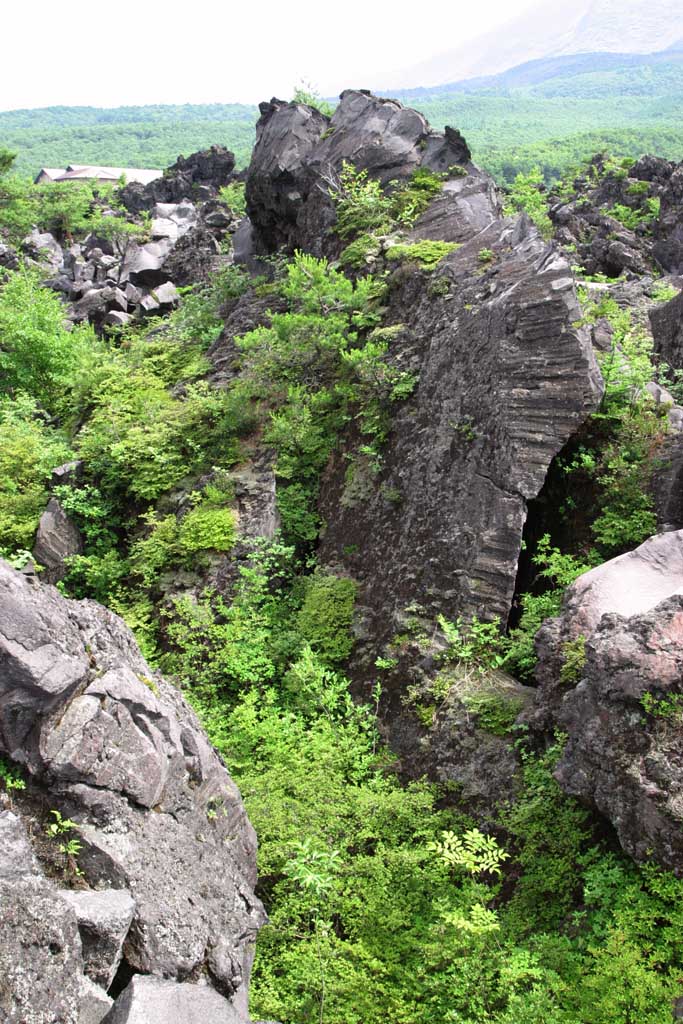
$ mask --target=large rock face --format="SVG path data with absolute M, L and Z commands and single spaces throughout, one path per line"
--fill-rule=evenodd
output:
M 394 100 L 381 99 L 363 91 L 347 90 L 342 94 L 332 119 L 305 105 L 274 100 L 260 105 L 261 117 L 256 128 L 256 143 L 247 177 L 247 208 L 261 251 L 270 252 L 283 246 L 290 250 L 298 247 L 317 254 L 328 251 L 329 240 L 326 236 L 336 218 L 329 192 L 339 185 L 339 173 L 345 160 L 384 184 L 408 178 L 413 170 L 421 166 L 442 172 L 454 165 L 465 165 L 472 168 L 469 149 L 459 133 L 450 128 L 444 133 L 433 132 L 424 116 Z
M 18 817 L 10 811 L 0 812 L 0 1019 L 7 1024 L 46 1024 L 57 1021 L 61 1024 L 80 1024 L 82 1008 L 83 963 L 76 919 L 72 909 L 41 871 L 31 849 L 27 835 Z
M 370 672 L 379 645 L 402 633 L 408 606 L 418 602 L 423 619 L 433 623 L 439 612 L 452 619 L 461 614 L 507 619 L 514 588 L 527 501 L 541 490 L 550 461 L 600 400 L 602 385 L 587 334 L 573 326 L 580 316 L 569 266 L 523 221 L 497 221 L 443 261 L 434 276 L 407 269 L 396 274 L 389 318 L 403 327 L 391 343 L 396 364 L 419 377 L 414 395 L 395 409 L 378 476 L 357 451 L 349 471 L 349 451 L 339 454 L 324 483 L 322 511 L 327 525 L 322 541 L 321 560 L 342 567 L 360 582 L 359 664 Z M 485 264 L 478 256 L 482 249 L 490 251 Z
M 683 163 L 681 163 L 673 171 L 661 195 L 660 215 L 656 226 L 654 252 L 659 263 L 666 270 L 677 273 L 683 272 Z
M 653 537 L 638 548 L 581 576 L 568 590 L 561 617 L 547 621 L 538 635 L 538 693 L 534 710 L 525 718 L 534 730 L 548 734 L 558 727 L 569 737 L 556 774 L 564 789 L 604 814 L 613 823 L 623 848 L 638 860 L 653 857 L 667 868 L 683 869 L 683 530 Z M 569 650 L 585 643 L 586 665 L 569 679 L 561 675 Z M 644 696 L 650 703 L 651 712 L 642 704 Z
M 674 369 L 683 369 L 683 291 L 671 301 L 653 308 L 650 314 L 655 350 L 661 360 Z
M 181 980 L 194 979 L 203 972 L 229 1001 L 240 1020 L 247 1020 L 247 989 L 255 935 L 265 916 L 253 889 L 255 882 L 255 837 L 236 789 L 181 695 L 149 669 L 122 621 L 93 602 L 66 602 L 52 587 L 37 585 L 0 562 L 0 752 L 22 765 L 30 776 L 31 790 L 76 822 L 83 847 L 77 861 L 89 885 L 97 890 L 125 890 L 136 906 L 129 928 L 124 928 L 123 953 L 127 970 Z M 106 978 L 101 949 L 120 946 L 123 908 L 99 907 L 80 906 L 79 922 L 91 917 L 90 932 L 104 932 L 87 952 L 92 974 Z M 106 912 L 114 919 L 108 930 L 95 924 Z M 51 1019 L 36 1016 L 35 1024 Z

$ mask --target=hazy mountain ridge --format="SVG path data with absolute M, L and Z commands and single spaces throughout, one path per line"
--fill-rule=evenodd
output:
M 592 52 L 647 53 L 680 47 L 683 36 L 683 10 L 677 0 L 622 0 L 583 0 L 570 9 L 558 0 L 541 4 L 493 32 L 484 35 L 466 44 L 441 53 L 406 70 L 400 78 L 388 84 L 396 88 L 408 88 L 418 82 L 429 86 L 462 79 L 493 75 L 533 60 L 555 56 Z

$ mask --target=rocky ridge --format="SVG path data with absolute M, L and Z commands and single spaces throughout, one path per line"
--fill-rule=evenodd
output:
M 254 892 L 256 840 L 235 787 L 179 692 L 150 670 L 121 619 L 92 602 L 72 602 L 0 562 L 0 752 L 21 768 L 27 784 L 0 819 L 11 840 L 4 850 L 2 872 L 7 888 L 0 912 L 3 924 L 0 957 L 4 965 L 6 1021 L 19 1023 L 30 1004 L 33 1022 L 61 1019 L 67 1024 L 87 1020 L 84 1002 L 97 997 L 105 1012 L 128 978 L 141 973 L 198 988 L 197 996 L 223 1008 L 221 1020 L 248 1021 L 247 989 L 256 932 L 265 918 Z M 71 820 L 81 849 L 65 859 L 65 878 L 78 886 L 72 893 L 45 878 L 27 851 L 27 832 L 44 834 L 57 810 L 56 821 Z M 39 950 L 56 946 L 62 960 L 49 959 L 52 968 L 44 971 L 33 955 L 35 904 L 28 919 L 24 891 L 40 893 L 47 937 L 36 944 Z M 15 943 L 26 927 L 26 952 L 17 960 Z M 113 1020 L 127 1019 L 116 1000 Z M 136 989 L 122 996 L 124 1006 L 136 998 Z
M 391 189 L 421 167 L 446 174 L 440 192 L 400 238 L 406 244 L 433 240 L 455 244 L 430 272 L 410 258 L 393 265 L 380 254 L 377 268 L 390 271 L 383 327 L 391 329 L 390 363 L 415 377 L 415 391 L 395 407 L 379 467 L 363 452 L 356 423 L 348 423 L 322 477 L 319 559 L 327 571 L 358 583 L 352 674 L 359 694 L 375 681 L 377 656 L 397 655 L 385 678 L 384 725 L 406 775 L 428 774 L 459 786 L 465 803 L 483 822 L 514 790 L 518 761 L 510 736 L 491 735 L 466 701 L 472 681 L 453 673 L 446 698 L 427 728 L 405 702 L 409 687 L 426 690 L 442 671 L 439 616 L 507 620 L 513 606 L 529 503 L 541 491 L 550 467 L 601 401 L 603 387 L 595 353 L 612 346 L 610 324 L 583 325 L 570 261 L 577 250 L 585 268 L 620 282 L 589 284 L 644 317 L 653 270 L 681 270 L 676 254 L 682 214 L 675 165 L 645 157 L 625 177 L 597 165 L 597 185 L 549 207 L 557 242 L 548 243 L 526 216 L 506 218 L 494 183 L 476 167 L 459 132 L 434 132 L 419 114 L 361 91 L 347 91 L 331 120 L 305 104 L 263 103 L 246 189 L 249 217 L 236 226 L 213 200 L 218 185 L 232 179 L 230 156 L 198 154 L 149 187 L 124 190 L 129 210 L 153 212 L 153 242 L 111 256 L 94 243 L 65 255 L 54 238 L 34 242 L 54 263 L 53 285 L 98 326 L 160 309 L 166 285 L 200 279 L 216 256 L 216 239 L 235 228 L 234 260 L 262 272 L 259 256 L 298 249 L 334 259 L 341 253 L 333 196 L 347 161 Z M 35 1022 L 47 1021 L 56 997 L 64 1021 L 168 1019 L 248 1021 L 246 997 L 253 937 L 264 918 L 255 890 L 255 841 L 237 792 L 180 694 L 148 668 L 120 620 L 91 602 L 65 602 L 56 591 L 2 565 L 0 572 L 0 751 L 28 772 L 28 787 L 0 817 L 9 850 L 0 872 L 8 897 L 4 912 L 15 934 L 36 934 L 28 893 L 37 894 L 45 927 L 37 958 L 7 969 L 0 1003 L 24 1008 L 33 992 L 41 994 Z M 674 426 L 667 462 L 657 472 L 660 536 L 585 575 L 568 592 L 563 612 L 540 630 L 537 690 L 493 672 L 475 684 L 509 705 L 541 746 L 560 728 L 569 739 L 556 775 L 562 786 L 611 822 L 625 851 L 681 871 L 681 723 L 677 713 L 683 652 L 681 544 L 680 429 L 683 416 L 659 384 L 650 390 Z M 257 440 L 233 475 L 240 525 L 238 547 L 199 578 L 229 595 L 244 539 L 273 538 L 279 524 L 273 454 Z M 241 369 L 235 337 L 268 321 L 278 299 L 250 290 L 226 310 L 225 330 L 210 352 L 213 384 L 223 388 Z M 82 846 L 71 891 L 40 868 L 29 845 L 55 810 L 75 821 Z M 679 350 L 683 318 L 678 297 L 651 316 L 656 348 L 673 368 L 683 368 Z M 79 548 L 52 501 L 45 512 L 43 557 L 57 580 L 63 558 Z M 662 215 L 646 227 L 627 228 L 606 211 L 622 205 L 641 213 L 647 200 L 659 200 Z M 581 645 L 585 658 L 572 679 L 562 675 L 567 653 Z

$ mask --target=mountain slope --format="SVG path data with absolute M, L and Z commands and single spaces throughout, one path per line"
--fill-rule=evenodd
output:
M 683 10 L 678 0 L 578 0 L 570 9 L 559 0 L 552 0 L 536 6 L 508 24 L 465 45 L 444 52 L 405 71 L 399 79 L 387 84 L 395 88 L 408 88 L 416 83 L 431 85 L 484 75 L 491 75 L 531 60 L 552 56 L 601 51 L 631 53 L 646 53 L 679 46 L 683 32 Z

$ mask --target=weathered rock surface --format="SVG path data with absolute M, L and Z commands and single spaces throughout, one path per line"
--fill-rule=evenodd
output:
M 45 578 L 47 582 L 54 583 L 62 579 L 66 572 L 65 559 L 83 552 L 83 545 L 80 532 L 56 498 L 51 498 L 40 519 L 33 550 L 33 557 L 46 568 Z
M 660 265 L 666 270 L 677 273 L 683 272 L 683 163 L 680 163 L 672 172 L 660 195 L 660 212 L 655 232 L 654 254 Z
M 402 106 L 398 101 L 379 98 L 363 91 L 347 90 L 341 95 L 339 104 L 331 119 L 305 104 L 287 103 L 274 99 L 260 105 L 261 117 L 256 128 L 256 142 L 247 176 L 247 210 L 254 230 L 257 246 L 261 252 L 271 252 L 283 246 L 288 249 L 301 248 L 318 255 L 331 251 L 337 241 L 326 236 L 337 217 L 329 192 L 339 185 L 339 173 L 345 160 L 387 185 L 390 181 L 406 179 L 420 165 L 443 172 L 453 165 L 470 165 L 470 152 L 461 134 L 450 128 L 443 133 L 433 131 L 424 117 L 416 111 Z
M 63 891 L 62 896 L 71 906 L 75 913 L 81 938 L 85 972 L 91 980 L 105 990 L 109 989 L 120 963 L 123 951 L 123 943 L 129 930 L 135 910 L 135 902 L 128 891 L 110 889 L 101 891 L 85 890 Z
M 89 321 L 97 327 L 122 328 L 136 318 L 168 312 L 178 299 L 175 285 L 185 286 L 207 281 L 213 270 L 231 256 L 221 256 L 219 240 L 236 230 L 239 220 L 220 200 L 218 190 L 233 178 L 234 156 L 222 147 L 214 147 L 180 160 L 165 175 L 146 186 L 134 182 L 123 189 L 121 195 L 130 213 L 134 215 L 145 212 L 150 215 L 148 235 L 144 243 L 124 233 L 107 233 L 107 237 L 92 234 L 79 243 L 62 247 L 53 235 L 35 230 L 23 242 L 24 254 L 50 271 L 47 286 L 60 293 L 69 304 L 68 317 L 72 322 Z M 102 215 L 113 218 L 120 217 L 120 212 L 104 209 Z M 7 250 L 8 266 L 14 266 L 17 260 L 10 260 L 13 251 Z M 136 219 L 133 215 L 122 225 L 127 228 Z
M 564 789 L 597 809 L 613 823 L 623 848 L 638 860 L 652 856 L 666 867 L 683 870 L 683 714 L 647 715 L 640 701 L 648 693 L 657 701 L 683 694 L 683 530 L 655 536 L 636 549 L 583 575 L 568 589 L 561 617 L 546 622 L 537 636 L 539 690 L 533 711 L 525 718 L 533 730 L 548 733 L 557 727 L 568 734 L 568 742 L 556 774 Z M 579 681 L 563 682 L 560 673 L 568 650 L 567 643 L 580 643 L 585 638 L 586 661 Z
M 551 460 L 600 400 L 602 385 L 587 334 L 572 326 L 580 317 L 568 263 L 542 242 L 527 222 L 498 221 L 446 258 L 432 276 L 408 269 L 397 272 L 389 319 L 406 326 L 391 342 L 397 367 L 420 376 L 414 395 L 395 409 L 380 474 L 375 477 L 357 452 L 350 473 L 345 452 L 334 461 L 323 487 L 322 512 L 327 524 L 321 546 L 321 561 L 340 567 L 360 582 L 358 665 L 370 673 L 378 645 L 401 633 L 406 606 L 417 601 L 427 622 L 441 613 L 451 620 L 459 614 L 507 618 L 514 588 L 527 500 L 539 492 Z M 482 271 L 478 255 L 483 247 L 494 253 L 488 270 Z
M 666 304 L 655 306 L 650 313 L 650 320 L 653 334 L 655 351 L 662 361 L 674 369 L 683 369 L 683 291 Z
M 37 585 L 0 562 L 0 751 L 24 765 L 34 784 L 49 795 L 49 802 L 77 823 L 83 848 L 77 860 L 87 882 L 97 890 L 127 890 L 135 902 L 135 912 L 124 942 L 124 955 L 129 969 L 184 980 L 204 971 L 246 1020 L 246 991 L 253 953 L 253 939 L 265 916 L 253 890 L 255 879 L 255 838 L 237 791 L 180 694 L 149 670 L 123 621 L 93 602 L 69 602 L 51 587 Z
M 208 986 L 181 984 L 156 978 L 136 976 L 118 999 L 109 1014 L 104 1020 L 104 1024 L 242 1024 L 242 1020 L 228 1001 Z
M 20 819 L 9 810 L 0 813 L 0 1019 L 8 1024 L 81 1024 L 83 981 L 81 947 L 75 915 L 51 882 L 47 880 L 38 866 Z
M 128 184 L 122 192 L 122 200 L 127 209 L 134 213 L 152 210 L 157 203 L 178 203 L 184 200 L 197 200 L 199 190 L 205 190 L 209 196 L 215 195 L 220 188 L 230 182 L 234 176 L 235 159 L 233 153 L 221 146 L 215 145 L 206 150 L 197 152 L 186 158 L 181 156 L 162 176 L 145 186 L 135 183 Z

